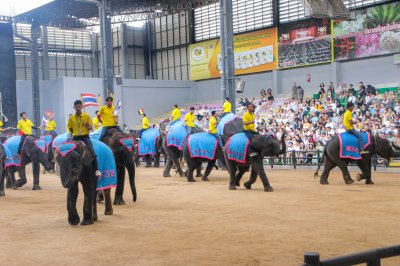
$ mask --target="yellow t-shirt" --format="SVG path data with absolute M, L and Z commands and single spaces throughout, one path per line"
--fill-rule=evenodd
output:
M 101 116 L 102 121 L 102 125 L 106 127 L 111 126 L 116 126 L 116 123 L 114 117 L 114 112 L 115 108 L 114 104 L 110 109 L 107 105 L 101 107 L 98 114 Z
M 350 130 L 354 128 L 352 123 L 351 123 L 353 116 L 352 117 L 352 112 L 350 110 L 346 110 L 345 115 L 344 113 L 343 124 L 346 130 Z
M 87 129 L 86 124 L 93 125 L 92 119 L 89 114 L 85 113 L 81 113 L 80 117 L 75 114 L 71 116 L 70 117 L 68 121 L 67 128 L 73 129 L 72 130 L 72 134 L 73 136 L 77 136 L 88 135 L 89 133 L 89 129 Z
M 254 112 L 252 115 L 251 113 L 247 111 L 244 115 L 243 117 L 243 121 L 244 123 L 248 122 L 254 122 Z M 250 130 L 255 131 L 255 124 L 253 123 L 252 124 L 244 125 L 244 130 Z
M 144 129 L 148 129 L 150 127 L 150 123 L 147 117 L 145 117 L 147 116 L 143 117 L 142 122 L 142 128 Z
M 174 121 L 178 119 L 180 119 L 181 113 L 180 109 L 178 108 L 174 108 L 172 112 L 172 121 Z
M 209 132 L 212 134 L 216 134 L 217 132 L 217 119 L 213 116 L 212 116 L 209 121 Z
M 223 105 L 223 113 L 230 113 L 232 108 L 232 106 L 230 102 L 229 101 L 225 101 Z
M 93 129 L 96 130 L 100 128 L 101 126 L 101 124 L 97 116 L 94 118 L 93 119 Z
M 56 124 L 54 120 L 49 120 L 47 123 L 47 125 L 45 129 L 47 131 L 54 131 L 56 128 Z
M 2 128 L 4 124 L 3 123 L 0 119 L 0 128 Z
M 186 114 L 185 117 L 185 124 L 189 127 L 195 127 L 195 115 L 190 113 L 190 112 Z
M 21 130 L 25 135 L 30 135 L 32 134 L 32 130 L 33 124 L 31 120 L 27 119 L 25 120 L 21 119 L 21 121 L 20 119 L 17 125 L 17 128 Z

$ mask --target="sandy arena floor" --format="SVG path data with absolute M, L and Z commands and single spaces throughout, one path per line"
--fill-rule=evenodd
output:
M 6 190 L 6 197 L 0 198 L 0 265 L 221 265 L 300 265 L 305 251 L 319 251 L 323 258 L 400 243 L 400 178 L 398 173 L 373 173 L 373 179 L 376 184 L 372 186 L 361 184 L 345 185 L 338 170 L 332 173 L 329 186 L 321 186 L 313 176 L 314 171 L 300 170 L 267 170 L 275 192 L 264 193 L 259 179 L 251 192 L 241 188 L 236 191 L 228 191 L 228 173 L 223 171 L 213 171 L 209 182 L 188 183 L 181 177 L 162 178 L 162 169 L 151 169 L 137 168 L 138 201 L 133 204 L 127 186 L 125 194 L 127 205 L 114 207 L 114 216 L 103 216 L 104 205 L 99 206 L 99 221 L 92 226 L 70 226 L 67 221 L 66 202 L 66 190 L 62 188 L 59 179 L 53 174 L 41 175 L 42 191 L 31 191 L 32 177 L 24 188 L 16 190 Z M 400 258 L 383 260 L 383 265 L 400 265 Z M 82 198 L 80 193 L 78 210 L 82 219 Z M 244 180 L 249 179 L 247 173 Z

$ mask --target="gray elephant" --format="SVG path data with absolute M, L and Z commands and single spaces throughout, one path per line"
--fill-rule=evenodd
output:
M 5 157 L 5 150 L 2 144 L 0 144 L 0 181 L 1 179 L 0 186 L 0 197 L 3 196 L 5 196 L 4 187 L 4 181 L 6 173 L 4 161 Z
M 348 170 L 348 165 L 350 161 L 355 161 L 360 169 L 362 173 L 358 174 L 357 181 L 364 179 L 366 184 L 374 184 L 371 177 L 371 158 L 375 153 L 381 157 L 389 161 L 391 158 L 400 156 L 400 151 L 392 148 L 391 144 L 388 140 L 375 135 L 370 134 L 370 141 L 369 145 L 365 147 L 365 151 L 370 152 L 362 155 L 361 159 L 357 160 L 347 159 L 341 158 L 340 154 L 341 150 L 341 141 L 338 136 L 336 136 L 328 142 L 325 146 L 323 158 L 320 162 L 314 176 L 318 178 L 318 172 L 321 166 L 322 162 L 324 162 L 324 169 L 320 179 L 320 184 L 329 184 L 328 179 L 330 171 L 337 166 L 339 167 L 341 171 L 346 184 L 351 184 L 355 181 L 352 179 Z
M 264 187 L 264 192 L 274 191 L 270 184 L 264 168 L 263 161 L 264 157 L 278 156 L 283 154 L 286 152 L 285 133 L 283 133 L 280 140 L 272 135 L 255 135 L 250 142 L 248 140 L 244 133 L 239 133 L 232 136 L 228 141 L 225 147 L 228 164 L 230 171 L 230 175 L 229 190 L 237 190 L 236 186 L 240 186 L 240 181 L 246 171 L 251 167 L 250 179 L 243 184 L 246 189 L 250 189 L 259 175 Z M 251 158 L 247 149 L 250 144 L 256 149 L 260 151 L 260 154 Z M 239 139 L 243 142 L 243 145 L 239 145 L 243 152 L 235 152 L 233 146 Z

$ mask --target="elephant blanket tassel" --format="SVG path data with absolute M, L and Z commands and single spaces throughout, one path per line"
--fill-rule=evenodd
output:
M 247 163 L 246 158 L 246 156 L 250 142 L 248 138 L 245 133 L 239 133 L 234 135 L 230 138 L 229 139 L 226 144 L 226 152 L 228 160 L 230 160 L 234 161 L 238 163 Z
M 340 143 L 340 158 L 344 158 L 356 160 L 360 160 L 361 156 L 359 152 L 358 142 L 357 137 L 349 133 L 345 132 L 338 134 L 339 139 Z M 360 133 L 362 136 L 363 143 L 365 148 L 371 143 L 370 138 L 370 134 L 361 132 Z
M 214 160 L 217 148 L 218 143 L 216 138 L 212 135 L 207 132 L 200 132 L 202 133 L 198 133 L 190 135 L 189 134 L 188 141 L 188 146 L 191 159 L 192 158 L 203 158 L 209 160 Z
M 156 153 L 156 143 L 160 133 L 158 129 L 153 128 L 149 128 L 142 133 L 138 146 L 139 146 L 138 151 L 139 149 L 139 156 L 151 155 L 155 155 Z
M 187 134 L 186 127 L 184 126 L 182 121 L 178 121 L 180 122 L 176 122 L 173 126 L 171 126 L 166 135 L 166 143 L 168 147 L 173 146 L 177 148 L 178 150 L 182 150 L 183 142 Z

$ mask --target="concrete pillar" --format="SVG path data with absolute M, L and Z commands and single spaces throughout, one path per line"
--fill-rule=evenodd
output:
M 33 108 L 32 112 L 33 116 L 33 122 L 35 126 L 40 126 L 41 119 L 40 118 L 40 104 L 39 81 L 39 63 L 38 58 L 39 60 L 38 49 L 38 40 L 41 35 L 41 29 L 39 24 L 33 23 L 31 26 L 31 41 L 32 39 L 31 48 L 31 60 L 32 82 L 32 90 Z
M 339 82 L 342 82 L 341 67 L 341 62 L 332 62 L 331 65 L 331 80 L 334 84 L 336 87 Z
M 113 49 L 112 40 L 111 15 L 111 4 L 110 0 L 102 0 L 102 9 L 103 13 L 102 20 L 103 27 L 104 41 L 105 46 L 103 50 L 105 57 L 105 65 L 106 83 L 106 87 L 107 91 L 106 95 L 110 95 L 114 94 L 114 81 L 112 53 Z
M 273 77 L 273 90 L 275 93 L 276 94 L 283 94 L 282 79 L 282 74 L 281 70 L 277 70 L 277 69 L 272 71 Z
M 48 35 L 47 26 L 42 26 L 41 38 L 42 46 L 42 60 L 43 58 L 42 64 L 43 78 L 44 80 L 48 80 L 50 79 L 49 68 L 49 60 L 48 41 Z
M 93 32 L 92 34 L 91 32 L 91 41 L 92 59 L 92 77 L 96 77 L 95 78 L 102 76 L 99 73 L 99 63 L 98 58 L 99 52 L 98 47 L 97 34 Z
M 223 1 L 220 1 L 220 43 L 221 49 L 220 47 L 221 55 L 220 53 L 221 59 L 221 99 L 223 103 L 225 101 L 223 100 L 227 97 L 226 78 L 227 72 L 225 71 L 227 67 L 226 68 L 227 63 L 225 51 L 226 51 L 225 34 L 225 11 Z
M 121 38 L 121 48 L 122 60 L 121 73 L 120 73 L 122 78 L 127 79 L 129 78 L 129 68 L 128 49 L 127 30 L 127 25 L 123 23 L 121 25 L 120 40 Z

